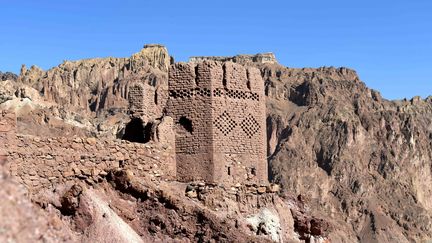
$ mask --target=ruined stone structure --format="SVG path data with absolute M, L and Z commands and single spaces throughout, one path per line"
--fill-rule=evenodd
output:
M 16 116 L 14 112 L 0 111 L 0 167 L 5 166 L 6 170 L 20 182 L 28 188 L 31 193 L 35 193 L 44 188 L 52 188 L 62 183 L 84 180 L 90 184 L 100 182 L 109 172 L 121 169 L 131 170 L 137 176 L 147 176 L 167 180 L 176 180 L 176 173 L 174 143 L 172 131 L 172 118 L 166 117 L 154 126 L 154 139 L 147 144 L 133 143 L 122 140 L 98 139 L 91 137 L 42 137 L 18 134 L 16 127 Z M 8 161 L 14 163 L 5 163 Z
M 32 192 L 36 192 L 43 188 L 52 188 L 61 183 L 84 180 L 89 184 L 96 183 L 104 178 L 110 171 L 114 171 L 120 169 L 127 169 L 132 171 L 137 176 L 148 176 L 171 180 L 175 179 L 176 171 L 172 148 L 164 144 L 154 143 L 142 144 L 119 140 L 98 140 L 94 138 L 66 138 L 62 137 L 52 138 L 45 138 L 32 136 L 16 135 L 17 144 L 4 146 L 4 152 L 6 152 L 6 158 L 14 163 L 7 163 L 6 168 L 17 180 L 23 184 Z
M 201 180 L 226 184 L 241 183 L 263 183 L 267 181 L 267 172 L 265 130 L 265 106 L 264 85 L 258 69 L 229 62 L 204 61 L 197 63 L 179 63 L 171 66 L 169 73 L 169 98 L 167 108 L 167 114 L 173 118 L 176 125 L 176 151 L 177 179 L 181 181 Z
M 134 117 L 139 117 L 146 121 L 153 120 L 162 116 L 163 109 L 165 108 L 168 97 L 167 94 L 168 85 L 167 83 L 166 76 L 157 78 L 155 77 L 147 77 L 143 75 L 133 75 L 124 81 L 128 83 L 127 87 L 128 91 L 129 113 Z
M 157 101 L 155 100 L 157 96 L 154 87 L 135 81 L 137 82 L 133 82 L 129 88 L 129 98 L 128 96 L 129 104 L 129 112 L 134 116 L 145 116 L 146 120 L 157 115 L 157 113 L 161 113 L 161 110 L 157 106 Z

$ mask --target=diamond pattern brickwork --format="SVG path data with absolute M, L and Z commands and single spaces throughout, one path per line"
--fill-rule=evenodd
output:
M 260 127 L 260 126 L 256 119 L 250 114 L 248 114 L 244 120 L 240 123 L 240 126 L 247 136 L 250 138 L 259 131 Z
M 231 117 L 227 111 L 224 111 L 215 121 L 215 125 L 226 137 L 237 125 L 237 124 Z

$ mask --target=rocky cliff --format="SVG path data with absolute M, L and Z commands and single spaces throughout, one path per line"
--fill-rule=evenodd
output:
M 74 61 L 66 61 L 58 66 L 46 71 L 34 66 L 28 69 L 23 65 L 17 82 L 30 86 L 40 92 L 44 97 L 46 101 L 54 102 L 59 105 L 66 108 L 70 111 L 77 111 L 82 113 L 101 112 L 109 110 L 126 110 L 127 106 L 127 96 L 128 82 L 122 82 L 126 79 L 134 75 L 138 74 L 142 82 L 155 86 L 167 82 L 166 72 L 171 61 L 166 48 L 160 45 L 145 45 L 143 49 L 139 52 L 134 54 L 129 58 L 99 58 Z
M 268 116 L 267 123 L 268 133 L 269 163 L 272 170 L 272 179 L 281 183 L 286 193 L 301 194 L 310 200 L 313 210 L 336 224 L 342 232 L 336 242 L 420 242 L 432 237 L 431 185 L 431 123 L 432 101 L 429 97 L 426 101 L 416 97 L 409 101 L 388 101 L 382 98 L 379 93 L 366 87 L 360 80 L 354 71 L 344 68 L 292 69 L 276 65 L 261 66 L 262 74 L 266 81 Z

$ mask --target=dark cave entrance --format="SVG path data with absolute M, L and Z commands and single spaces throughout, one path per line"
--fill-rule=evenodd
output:
M 141 143 L 145 143 L 149 142 L 151 137 L 151 133 L 152 123 L 147 123 L 144 127 L 144 125 L 143 121 L 139 118 L 134 118 L 126 125 L 124 134 L 122 137 L 123 140 L 128 140 L 126 141 Z

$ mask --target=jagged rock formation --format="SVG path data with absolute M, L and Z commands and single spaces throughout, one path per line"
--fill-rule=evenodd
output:
M 146 44 L 143 49 L 139 52 L 132 55 L 131 59 L 134 60 L 142 60 L 143 58 L 147 61 L 149 65 L 162 71 L 163 71 L 167 72 L 170 65 L 174 63 L 174 59 L 170 56 L 169 57 L 167 49 L 162 45 L 156 44 Z
M 255 55 L 238 55 L 230 57 L 222 56 L 200 56 L 190 57 L 189 62 L 201 62 L 206 60 L 211 61 L 216 61 L 225 62 L 229 61 L 237 63 L 244 65 L 247 64 L 258 63 L 262 64 L 263 63 L 269 63 L 273 64 L 277 63 L 277 61 L 274 54 L 272 53 L 259 53 Z
M 23 132 L 34 135 L 49 134 L 56 136 L 67 134 L 105 136 L 113 138 L 122 134 L 125 124 L 129 121 L 128 110 L 128 95 L 130 86 L 138 83 L 146 87 L 146 91 L 159 99 L 151 99 L 153 109 L 152 113 L 142 117 L 145 123 L 161 118 L 167 95 L 167 70 L 169 65 L 173 60 L 168 54 L 166 48 L 160 45 L 145 45 L 143 49 L 129 58 L 98 58 L 75 61 L 66 61 L 58 66 L 46 71 L 34 66 L 28 69 L 23 64 L 20 76 L 15 80 L 0 82 L 0 110 L 14 110 L 18 117 L 18 125 Z
M 261 66 L 263 76 L 267 81 L 266 89 L 268 96 L 268 145 L 273 179 L 281 183 L 286 192 L 304 195 L 311 200 L 314 211 L 335 223 L 344 232 L 337 241 L 351 242 L 358 240 L 362 242 L 418 242 L 428 239 L 432 236 L 432 215 L 430 199 L 432 195 L 431 180 L 432 153 L 430 140 L 431 134 L 430 127 L 432 108 L 431 99 L 422 100 L 417 97 L 410 101 L 399 101 L 391 102 L 381 98 L 379 93 L 366 87 L 359 79 L 354 71 L 344 68 L 292 69 L 274 65 Z
M 70 111 L 87 112 L 100 112 L 110 110 L 121 110 L 125 111 L 127 107 L 127 82 L 122 81 L 128 78 L 135 74 L 139 73 L 139 77 L 145 82 L 154 86 L 167 82 L 166 72 L 170 63 L 170 58 L 165 47 L 158 45 L 146 45 L 141 51 L 133 55 L 129 58 L 99 58 L 76 61 L 66 61 L 58 66 L 45 72 L 36 66 L 32 66 L 29 70 L 23 65 L 18 81 L 39 91 L 44 97 L 48 101 L 54 102 Z
M 16 74 L 9 72 L 2 73 L 0 70 L 0 81 L 13 80 L 15 80 L 19 77 Z

